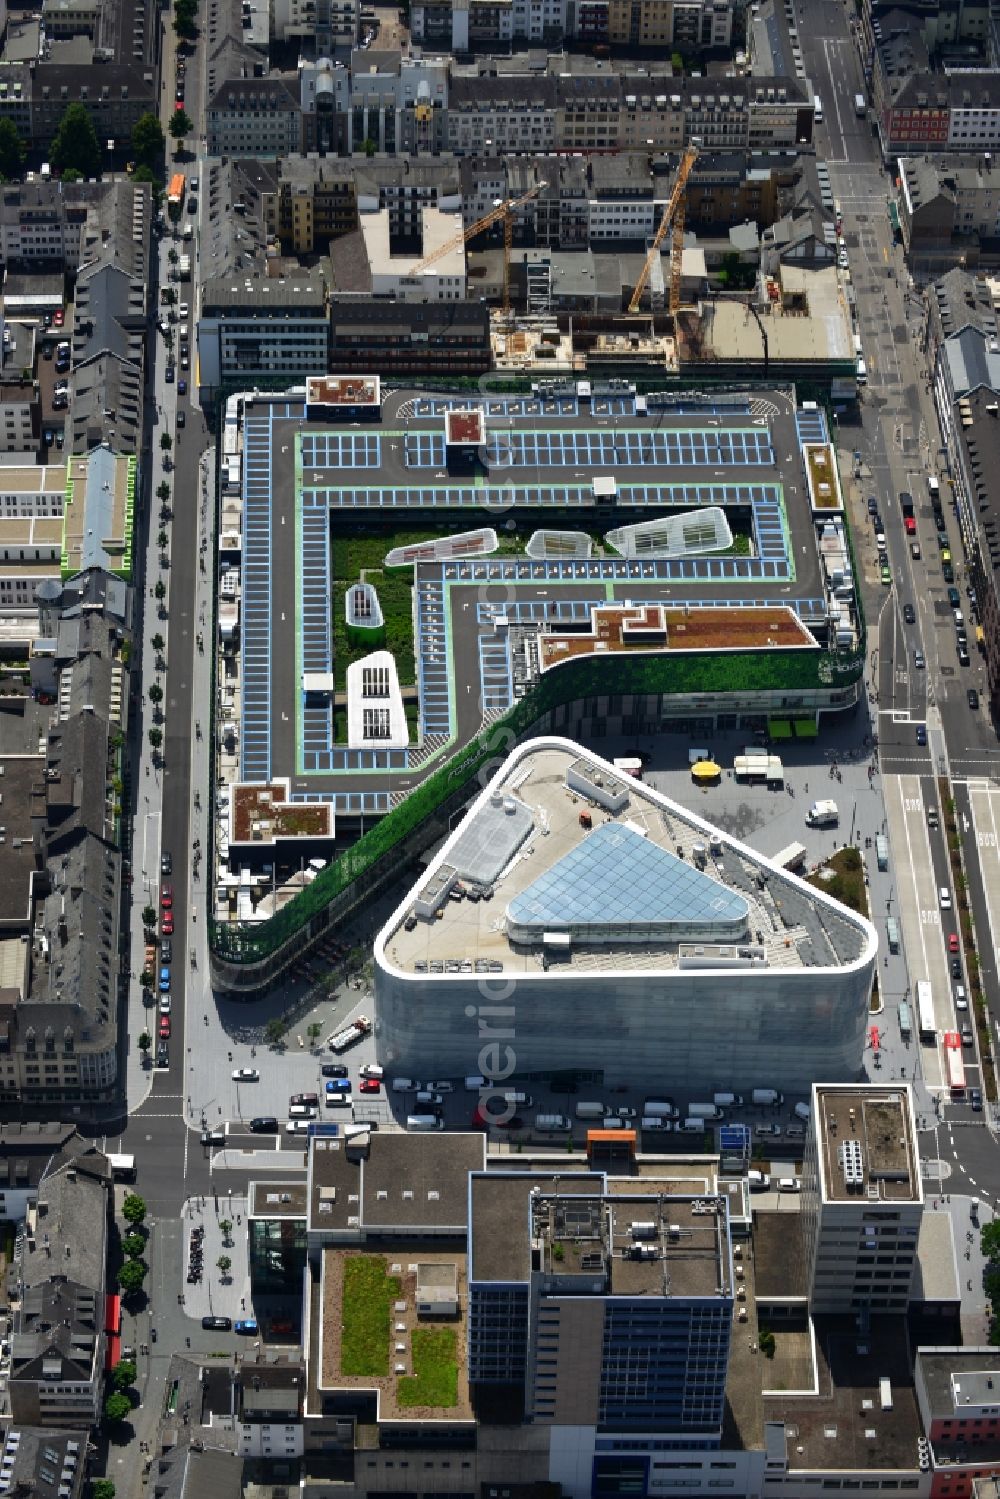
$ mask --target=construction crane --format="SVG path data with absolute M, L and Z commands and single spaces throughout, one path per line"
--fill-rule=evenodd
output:
M 698 141 L 691 141 L 685 149 L 678 171 L 676 179 L 631 298 L 628 308 L 630 315 L 637 311 L 654 265 L 668 231 L 673 226 L 671 251 L 670 312 L 675 315 L 679 306 L 685 212 L 685 189 L 691 171 L 700 149 Z
M 516 210 L 537 196 L 547 186 L 547 182 L 541 181 L 517 199 L 504 199 L 495 204 L 493 208 L 470 226 L 455 235 L 413 266 L 407 275 L 417 276 L 443 256 L 465 244 L 503 219 L 504 241 L 503 282 L 503 311 L 510 312 L 510 264 L 513 235 L 513 221 Z

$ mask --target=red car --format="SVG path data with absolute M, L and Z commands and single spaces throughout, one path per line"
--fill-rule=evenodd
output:
M 381 1086 L 380 1080 L 375 1078 L 364 1078 L 360 1081 L 359 1092 L 368 1094 L 379 1093 Z
M 168 884 L 164 884 L 161 888 L 160 904 L 164 910 L 168 910 L 172 908 L 172 887 Z
M 953 932 L 948 935 L 948 947 L 949 953 L 954 954 L 959 953 L 959 939 L 957 934 Z
M 906 516 L 904 519 L 904 526 L 907 535 L 915 535 L 916 531 L 916 523 L 913 516 Z
M 174 931 L 174 925 L 171 912 L 169 910 L 164 912 L 162 920 L 161 930 L 163 936 L 172 936 Z
M 169 1039 L 171 1032 L 171 1020 L 169 1014 L 160 1015 L 159 1024 L 159 1039 Z
M 60 309 L 55 312 L 53 319 L 53 326 L 57 328 L 63 327 L 64 323 L 64 311 Z
M 184 106 L 182 100 L 176 100 L 175 103 L 175 112 L 183 110 Z

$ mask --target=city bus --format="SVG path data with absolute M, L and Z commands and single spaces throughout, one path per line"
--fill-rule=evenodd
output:
M 931 984 L 924 979 L 916 982 L 915 990 L 919 1036 L 922 1041 L 933 1042 L 936 1037 L 936 1025 L 933 998 Z
M 961 1045 L 961 1038 L 958 1032 L 950 1031 L 944 1034 L 944 1052 L 946 1076 L 949 1088 L 953 1095 L 964 1093 L 966 1085 L 964 1064 Z

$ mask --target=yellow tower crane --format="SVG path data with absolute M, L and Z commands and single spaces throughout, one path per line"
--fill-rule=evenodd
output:
M 411 268 L 409 276 L 417 276 L 446 254 L 463 245 L 494 225 L 502 219 L 504 239 L 503 286 L 503 311 L 510 312 L 510 262 L 513 232 L 513 221 L 516 210 L 539 194 L 547 185 L 546 181 L 541 181 L 517 199 L 505 199 L 500 201 L 486 214 L 441 245 Z
M 673 187 L 632 295 L 628 308 L 629 314 L 637 312 L 651 272 L 668 230 L 672 227 L 670 295 L 669 304 L 671 314 L 676 314 L 679 306 L 685 212 L 685 190 L 690 173 L 699 153 L 699 143 L 693 140 L 685 149 Z

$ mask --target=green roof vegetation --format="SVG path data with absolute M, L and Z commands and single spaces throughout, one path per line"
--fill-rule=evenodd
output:
M 401 1407 L 411 1408 L 418 1407 L 444 1408 L 457 1406 L 457 1343 L 455 1331 L 450 1328 L 417 1328 L 412 1335 L 412 1349 L 413 1375 L 400 1378 L 397 1390 L 397 1398 Z
M 343 1375 L 372 1376 L 388 1376 L 390 1364 L 391 1307 L 402 1291 L 400 1279 L 387 1275 L 385 1259 L 381 1256 L 351 1255 L 344 1261 L 342 1302 L 341 1371 Z

